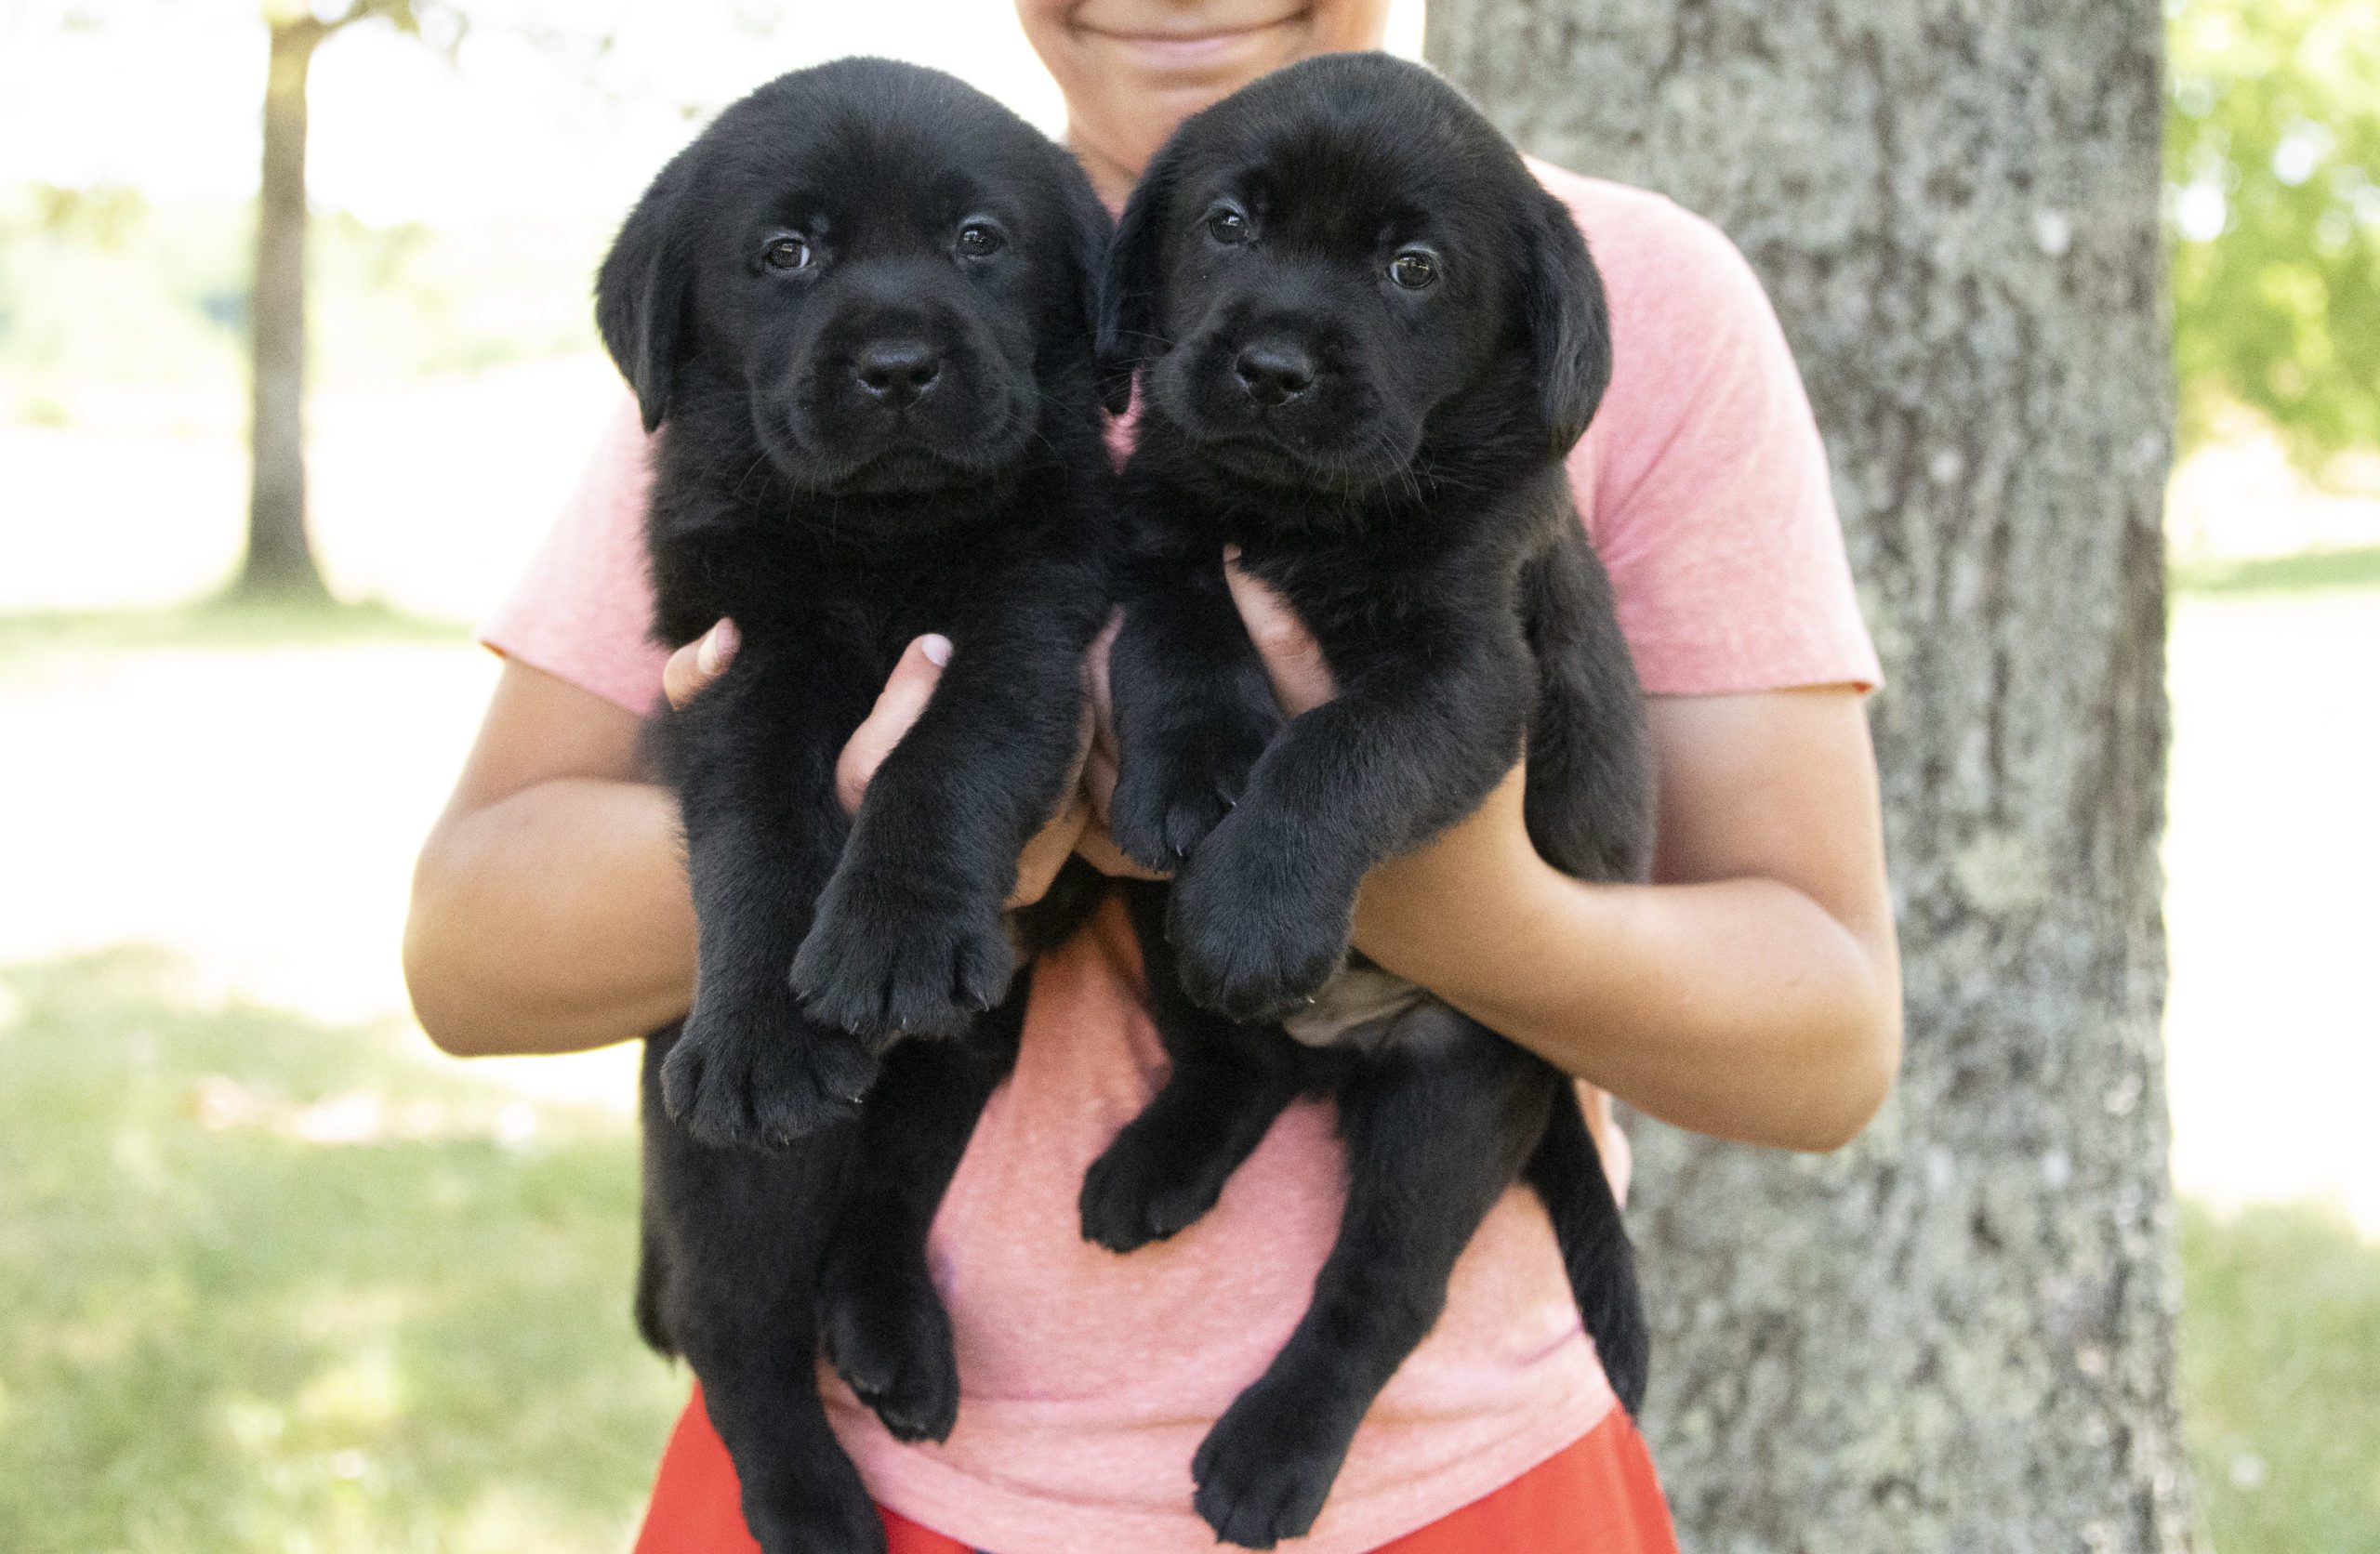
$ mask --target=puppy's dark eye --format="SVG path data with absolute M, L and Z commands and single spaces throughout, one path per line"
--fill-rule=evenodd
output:
M 1210 215 L 1206 224 L 1209 234 L 1215 242 L 1226 245 L 1237 245 L 1249 242 L 1251 236 L 1248 220 L 1240 211 L 1225 206 L 1219 208 Z
M 1421 290 L 1432 285 L 1438 279 L 1438 260 L 1426 251 L 1416 249 L 1399 253 L 1389 265 L 1389 276 L 1397 285 L 1409 290 Z
M 813 251 L 807 241 L 798 236 L 783 236 L 773 240 L 765 246 L 761 257 L 763 264 L 774 270 L 795 271 L 807 268 L 812 262 Z
M 972 258 L 987 257 L 1001 251 L 1007 244 L 1005 237 L 995 228 L 984 222 L 971 222 L 961 228 L 957 240 L 957 249 L 961 256 Z

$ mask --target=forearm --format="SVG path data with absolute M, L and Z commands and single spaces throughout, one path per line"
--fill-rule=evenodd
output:
M 1567 878 L 1525 852 L 1491 871 L 1445 871 L 1444 877 L 1396 879 L 1388 890 L 1368 881 L 1355 942 L 1375 958 L 1561 1067 L 1660 1119 L 1705 1134 L 1773 1146 L 1826 1150 L 1848 1141 L 1872 1114 L 1890 1087 L 1899 1053 L 1899 988 L 1888 940 L 1880 953 L 1792 886 L 1756 876 L 1688 885 L 1590 885 Z M 1426 851 L 1376 870 L 1428 871 L 1438 855 Z
M 695 931 L 671 795 L 648 784 L 559 777 L 442 822 L 416 869 L 403 953 L 408 983 L 421 1024 L 443 1049 L 464 1055 L 575 1051 L 638 1036 L 683 1015 L 692 1001 Z

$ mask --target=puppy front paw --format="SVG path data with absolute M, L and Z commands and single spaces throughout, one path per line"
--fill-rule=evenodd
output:
M 1005 996 L 1015 961 L 998 901 L 921 888 L 880 871 L 840 868 L 821 896 L 813 924 L 793 960 L 789 981 L 811 1018 L 866 1038 L 879 1047 L 896 1035 L 958 1035 Z
M 1271 728 L 1217 718 L 1182 737 L 1136 750 L 1121 766 L 1109 808 L 1109 833 L 1120 850 L 1145 868 L 1170 873 L 1234 810 L 1272 733 Z
M 1184 865 L 1170 891 L 1168 926 L 1183 990 L 1195 1003 L 1241 1023 L 1274 1023 L 1306 1005 L 1345 961 L 1355 890 L 1332 883 L 1290 836 L 1274 836 L 1235 812 Z
M 879 1060 L 858 1039 L 840 1030 L 820 1030 L 800 1017 L 788 992 L 736 1001 L 698 992 L 695 1007 L 662 1065 L 663 1098 L 668 1113 L 702 1142 L 717 1147 L 782 1148 L 853 1116 L 876 1076 Z

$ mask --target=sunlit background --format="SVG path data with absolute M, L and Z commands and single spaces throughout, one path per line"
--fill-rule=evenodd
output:
M 588 278 L 619 213 L 705 114 L 780 71 L 847 53 L 889 53 L 961 73 L 1055 133 L 1063 108 L 1001 0 L 642 5 L 494 0 L 432 15 L 421 36 L 361 23 L 325 43 L 312 70 L 311 524 L 324 575 L 349 612 L 196 610 L 237 567 L 245 511 L 245 328 L 267 35 L 255 0 L 0 1 L 0 1548 L 611 1548 L 622 1546 L 680 1383 L 635 1349 L 625 1321 L 633 1195 L 630 1053 L 455 1065 L 435 1056 L 407 1016 L 396 953 L 411 857 L 451 781 L 496 671 L 467 628 L 508 586 L 569 486 L 619 385 L 589 328 Z M 2380 25 L 2366 0 L 2177 0 L 2169 168 L 2185 454 L 2173 485 L 2170 1082 L 2189 1265 L 2192 1437 L 2226 1548 L 2380 1548 L 2380 1171 L 2374 883 L 2380 872 Z M 2307 1320 L 2335 1335 L 2331 1383 L 2370 1429 L 2360 1446 L 2268 1404 L 2256 1355 Z M 1421 7 L 1397 9 L 1395 46 L 1418 53 Z M 2319 1303 L 2276 1311 L 2260 1272 Z

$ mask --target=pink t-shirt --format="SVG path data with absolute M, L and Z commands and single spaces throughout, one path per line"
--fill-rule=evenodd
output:
M 1082 1173 L 1161 1083 L 1166 1060 L 1144 1012 L 1130 931 L 1112 902 L 1079 936 L 1038 967 L 1017 1071 L 985 1110 L 931 1238 L 932 1271 L 953 1317 L 964 1398 L 957 1430 L 944 1445 L 903 1446 L 826 1371 L 836 1429 L 879 1501 L 903 1515 L 976 1547 L 1046 1554 L 1208 1554 L 1214 1534 L 1192 1511 L 1191 1455 L 1213 1420 L 1265 1367 L 1297 1322 L 1340 1222 L 1342 1159 L 1327 1104 L 1300 1104 L 1284 1114 L 1205 1219 L 1168 1242 L 1119 1258 L 1081 1240 L 1076 1208 Z M 1877 680 L 1879 668 L 1855 601 L 1819 436 L 1778 323 L 1750 268 L 1718 230 L 1656 195 L 1538 166 L 1585 230 L 1609 289 L 1618 365 L 1599 415 L 1569 462 L 1579 506 L 1615 585 L 1621 621 L 1647 690 L 1658 694 L 1719 693 Z M 1578 1316 L 1545 1216 L 1532 1193 L 1516 1187 L 1493 1211 L 1457 1266 L 1445 1315 L 1371 1409 L 1305 1550 L 1357 1554 L 1416 1530 L 1514 1479 L 1592 1429 L 1614 1402 Z M 494 649 L 641 713 L 654 705 L 664 653 L 645 639 L 651 608 L 640 529 L 649 479 L 643 433 L 626 402 L 527 576 L 482 633 Z

